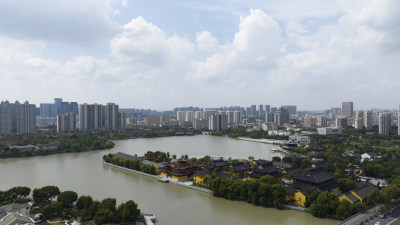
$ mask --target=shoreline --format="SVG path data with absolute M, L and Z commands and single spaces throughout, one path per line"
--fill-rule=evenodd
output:
M 277 145 L 279 146 L 284 144 L 285 142 L 284 140 L 268 139 L 258 139 L 246 137 L 237 137 L 237 139 L 247 141 L 262 143 L 266 144 L 270 144 Z
M 161 176 L 159 175 L 155 175 L 149 174 L 139 171 L 134 170 L 119 166 L 109 163 L 102 161 L 103 165 L 105 165 L 116 168 L 142 175 L 158 180 Z M 169 183 L 175 184 L 175 185 L 199 191 L 210 194 L 213 194 L 213 191 L 195 186 L 189 185 L 182 182 L 175 181 L 169 178 L 167 178 L 169 181 Z

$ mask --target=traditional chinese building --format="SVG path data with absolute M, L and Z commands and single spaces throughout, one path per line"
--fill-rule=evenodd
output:
M 198 169 L 198 166 L 196 165 L 191 161 L 190 161 L 183 157 L 182 157 L 174 161 L 170 162 L 162 168 L 161 169 L 161 175 L 167 176 L 171 176 L 172 179 L 179 181 L 190 179 L 188 178 L 192 175 L 193 175 L 194 171 Z

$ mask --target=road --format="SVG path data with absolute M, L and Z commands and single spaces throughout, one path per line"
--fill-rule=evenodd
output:
M 379 221 L 380 225 L 400 225 L 400 205 L 395 207 L 394 208 L 385 214 L 385 218 L 382 218 L 378 217 L 367 223 L 365 224 L 368 225 L 374 225 L 378 223 Z M 391 213 L 389 212 L 392 211 Z
M 375 213 L 382 209 L 383 207 L 382 205 L 378 205 L 378 206 L 372 208 L 367 210 L 367 211 L 361 213 L 344 221 L 338 224 L 339 225 L 353 225 L 360 224 L 361 221 L 365 221 L 365 219 L 369 218 Z

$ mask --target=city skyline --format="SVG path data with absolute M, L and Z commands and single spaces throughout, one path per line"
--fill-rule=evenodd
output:
M 297 105 L 299 110 L 321 110 L 340 106 L 341 102 L 354 101 L 354 109 L 382 108 L 387 109 L 397 108 L 400 83 L 400 64 L 400 23 L 399 2 L 393 0 L 339 1 L 328 2 L 322 1 L 303 2 L 297 1 L 263 2 L 238 0 L 233 3 L 229 1 L 146 1 L 128 0 L 54 1 L 42 0 L 33 2 L 18 0 L 0 2 L 0 75 L 3 85 L 0 94 L 5 101 L 26 100 L 37 105 L 44 102 L 52 102 L 52 96 L 59 96 L 68 101 L 83 103 L 99 103 L 116 102 L 123 108 L 147 108 L 165 110 L 180 106 L 196 105 L 200 107 L 263 104 L 279 107 L 283 105 Z

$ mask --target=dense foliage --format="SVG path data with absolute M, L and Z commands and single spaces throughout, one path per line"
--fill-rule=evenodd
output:
M 226 136 L 234 138 L 241 137 L 247 137 L 259 139 L 272 139 L 283 140 L 287 140 L 288 138 L 284 136 L 272 136 L 268 135 L 268 131 L 261 130 L 247 131 L 249 129 L 246 127 L 240 127 L 238 128 L 230 128 L 220 131 L 214 131 L 210 134 L 216 136 Z
M 104 162 L 111 163 L 111 164 L 123 167 L 130 169 L 139 171 L 150 174 L 154 175 L 156 174 L 155 169 L 155 167 L 147 164 L 142 165 L 140 164 L 140 160 L 123 160 L 118 158 L 111 154 L 107 154 L 109 155 L 104 155 L 103 158 Z
M 221 197 L 232 200 L 237 199 L 241 199 L 246 201 L 255 205 L 260 205 L 266 207 L 273 207 L 281 209 L 286 193 L 285 189 L 279 184 L 271 184 L 271 182 L 265 183 L 261 181 L 246 181 L 223 178 L 215 178 L 211 183 L 210 188 L 214 191 L 213 195 L 217 197 Z M 265 180 L 269 180 L 268 178 Z
M 80 217 L 82 222 L 93 221 L 97 224 L 120 223 L 131 223 L 136 220 L 137 216 L 140 214 L 140 210 L 135 202 L 131 200 L 121 204 L 117 207 L 115 198 L 107 198 L 101 201 L 93 201 L 92 196 L 82 196 L 78 197 L 77 193 L 73 191 L 68 191 L 60 192 L 58 187 L 54 186 L 47 186 L 40 188 L 33 189 L 33 197 L 39 209 L 35 209 L 35 211 L 40 212 L 42 221 L 55 218 L 68 219 Z M 13 202 L 17 202 L 31 193 L 30 188 L 17 186 L 5 191 L 0 191 L 0 205 L 9 204 Z M 73 202 L 76 202 L 76 208 L 72 208 Z M 55 198 L 57 198 L 56 202 L 49 201 Z

